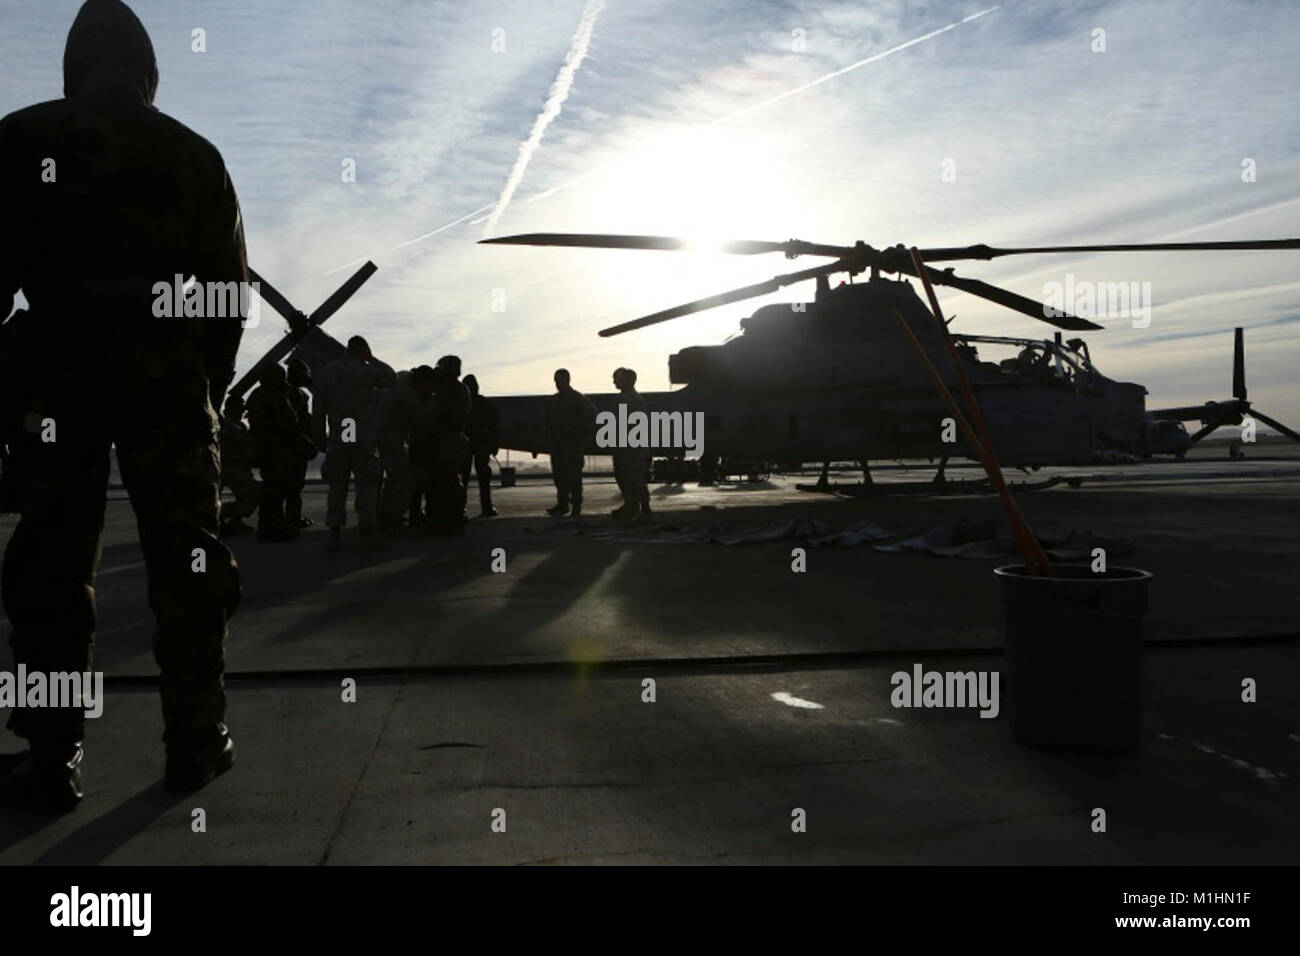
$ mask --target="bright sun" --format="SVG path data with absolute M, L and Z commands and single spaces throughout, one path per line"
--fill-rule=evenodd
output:
M 789 270 L 789 264 L 778 255 L 732 256 L 717 254 L 716 240 L 739 238 L 780 240 L 788 237 L 789 223 L 798 221 L 797 197 L 785 186 L 790 180 L 782 149 L 725 125 L 647 136 L 626 159 L 614 164 L 584 191 L 579 216 L 584 231 L 677 236 L 693 241 L 691 252 L 610 252 L 592 260 L 592 291 L 614 304 L 617 319 L 625 319 L 735 287 L 750 284 Z M 715 334 L 735 331 L 736 316 L 750 313 L 757 301 L 701 314 L 693 327 L 700 332 L 712 326 Z M 636 334 L 645 339 L 674 338 L 682 320 Z

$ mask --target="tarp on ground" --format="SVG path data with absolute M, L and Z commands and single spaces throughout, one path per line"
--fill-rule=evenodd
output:
M 924 553 L 944 557 L 975 559 L 1001 559 L 1018 555 L 1017 544 L 1009 537 L 998 537 L 998 523 L 992 518 L 959 521 L 900 536 L 868 520 L 860 520 L 835 531 L 817 519 L 792 518 L 734 530 L 716 522 L 700 526 L 663 523 L 572 521 L 548 524 L 542 533 L 564 534 L 625 543 L 745 545 L 797 540 L 813 547 L 854 547 L 870 544 L 883 553 Z M 1134 546 L 1130 539 L 1070 531 L 1064 534 L 1040 534 L 1039 539 L 1050 559 L 1065 562 L 1090 560 L 1094 548 L 1104 548 L 1109 559 L 1129 554 Z M 899 540 L 883 544 L 893 537 Z
M 917 552 L 939 556 L 975 559 L 1005 558 L 1019 555 L 1018 547 L 1012 538 L 997 536 L 997 523 L 992 518 L 979 521 L 962 520 L 950 524 L 938 525 L 919 533 L 913 533 L 896 542 L 874 545 L 875 550 L 888 553 Z M 1072 530 L 1064 534 L 1038 533 L 1038 539 L 1048 557 L 1053 561 L 1067 562 L 1091 560 L 1094 548 L 1103 548 L 1108 558 L 1125 556 L 1133 550 L 1132 539 L 1097 535 L 1090 532 L 1077 532 Z

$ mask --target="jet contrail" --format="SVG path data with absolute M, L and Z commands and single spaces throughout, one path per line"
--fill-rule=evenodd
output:
M 572 87 L 576 72 L 587 54 L 597 18 L 605 6 L 605 0 L 587 0 L 565 59 L 549 90 L 547 98 L 527 138 L 520 146 L 518 156 L 496 205 L 485 225 L 484 236 L 490 235 L 522 180 L 532 156 L 539 146 L 549 124 L 559 115 Z
M 804 92 L 830 80 L 940 35 L 1000 9 L 1000 5 L 995 5 L 860 60 L 792 89 L 703 124 L 704 128 L 720 125 L 747 114 Z M 485 234 L 495 226 L 496 219 L 518 184 L 513 170 L 506 189 L 498 203 L 483 206 L 442 226 L 371 256 L 354 259 L 322 274 L 329 275 L 360 265 L 369 259 L 374 259 L 431 237 L 469 220 L 476 224 L 485 220 L 473 218 L 492 210 Z M 538 142 L 549 118 L 542 122 L 571 59 L 567 57 L 565 64 L 552 87 L 552 95 L 534 127 L 534 132 L 521 148 L 516 167 L 520 180 L 527 162 L 524 150 L 532 143 L 528 156 L 536 147 L 535 138 Z M 530 197 L 529 203 L 543 199 L 576 185 L 601 171 L 603 167 L 588 172 Z M 586 9 L 570 52 L 570 58 L 577 47 L 588 17 Z M 589 0 L 588 9 L 595 7 L 597 13 L 603 6 L 603 0 Z M 594 12 L 590 19 L 594 27 Z M 590 41 L 590 29 L 585 40 Z M 572 70 L 569 76 L 569 85 L 572 80 Z M 560 112 L 558 103 L 554 112 Z

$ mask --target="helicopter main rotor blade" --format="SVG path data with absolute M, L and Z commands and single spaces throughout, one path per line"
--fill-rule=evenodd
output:
M 270 305 L 292 326 L 296 325 L 301 314 L 281 293 L 250 266 L 249 271 L 250 279 L 257 284 L 259 294 L 263 301 Z
M 998 248 L 980 244 L 971 246 L 929 250 L 923 250 L 922 254 L 926 261 L 947 261 L 959 259 L 975 259 L 986 260 L 1009 255 L 1033 254 L 1082 253 L 1140 251 L 1188 251 L 1267 250 L 1300 249 L 1300 239 L 1275 239 L 1269 240 L 1118 244 L 1080 245 L 1008 248 Z
M 231 385 L 226 394 L 242 396 L 250 390 L 257 381 L 263 368 L 269 364 L 277 362 L 290 353 L 307 327 L 302 322 L 303 316 L 281 293 L 250 266 L 249 271 L 250 281 L 257 283 L 258 295 L 287 321 L 289 327 L 284 336 L 256 361 L 247 372 Z
M 845 264 L 838 262 L 789 274 L 777 276 L 767 281 L 735 289 L 625 322 L 599 331 L 601 337 L 613 336 L 687 315 L 770 293 L 788 285 L 846 270 Z
M 799 255 L 818 255 L 838 258 L 852 253 L 852 247 L 809 243 L 794 239 L 781 242 L 750 240 L 694 240 L 680 237 L 609 234 L 532 233 L 479 240 L 481 244 L 500 244 L 665 251 L 712 251 L 730 254 L 751 255 L 780 252 L 792 257 Z
M 338 310 L 377 269 L 373 262 L 368 261 L 308 317 L 294 308 L 283 295 L 250 268 L 250 278 L 258 283 L 260 296 L 287 320 L 289 327 L 284 336 L 256 361 L 253 366 L 230 387 L 227 394 L 243 396 L 257 382 L 263 368 L 272 363 L 277 363 L 290 354 L 311 329 L 321 324 Z
M 1042 303 L 1016 293 L 982 281 L 961 278 L 948 271 L 942 271 L 926 268 L 927 275 L 933 284 L 948 286 L 982 298 L 1065 330 L 1075 331 L 1098 330 L 1104 328 L 1099 324 L 1065 313 L 1054 316 L 1048 314 L 1048 307 Z M 915 276 L 914 268 L 909 266 L 907 273 Z
M 277 363 L 291 352 L 309 330 L 311 326 L 303 326 L 302 332 L 289 331 L 253 364 L 246 373 L 230 386 L 226 394 L 244 396 L 257 382 L 263 369 L 270 364 Z
M 310 325 L 319 325 L 323 323 L 330 317 L 377 271 L 377 266 L 371 261 L 367 261 L 357 271 L 308 317 Z

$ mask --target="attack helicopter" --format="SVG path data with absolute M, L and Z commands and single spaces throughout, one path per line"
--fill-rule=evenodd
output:
M 706 480 L 725 461 L 800 463 L 853 460 L 861 462 L 868 482 L 870 460 L 938 459 L 938 482 L 949 457 L 972 457 L 891 315 L 895 309 L 956 393 L 956 378 L 938 321 L 907 280 L 921 275 L 906 246 L 830 245 L 792 239 L 784 242 L 733 240 L 709 245 L 729 254 L 827 257 L 831 262 L 670 308 L 601 330 L 600 336 L 613 336 L 815 280 L 814 301 L 764 305 L 740 322 L 741 333 L 722 344 L 687 347 L 669 357 L 670 382 L 681 389 L 643 394 L 651 413 L 703 414 L 705 455 L 701 470 Z M 921 268 L 931 284 L 961 290 L 1058 328 L 1052 339 L 950 333 L 987 423 L 991 441 L 1002 464 L 1025 469 L 1182 453 L 1220 426 L 1240 423 L 1248 413 L 1298 442 L 1300 435 L 1250 406 L 1246 396 L 1241 329 L 1236 329 L 1232 400 L 1147 411 L 1145 386 L 1110 379 L 1095 367 L 1082 337 L 1063 338 L 1062 332 L 1100 331 L 1102 325 L 996 286 L 932 267 L 933 263 L 1039 254 L 1208 250 L 1227 251 L 1300 249 L 1300 239 L 1086 245 L 999 248 L 981 245 L 920 249 Z M 480 240 L 488 244 L 673 251 L 697 248 L 692 241 L 676 237 L 597 234 L 533 233 Z M 546 451 L 544 396 L 495 397 L 501 416 L 501 446 L 534 454 Z M 978 347 L 1010 348 L 1016 354 L 996 362 L 981 358 Z M 620 398 L 609 394 L 588 396 L 600 411 L 613 411 Z M 680 457 L 680 450 L 660 446 L 655 453 Z M 1203 427 L 1189 435 L 1183 422 L 1199 421 Z M 832 288 L 829 278 L 841 272 L 849 278 Z M 608 453 L 592 442 L 588 454 Z

